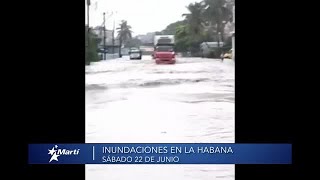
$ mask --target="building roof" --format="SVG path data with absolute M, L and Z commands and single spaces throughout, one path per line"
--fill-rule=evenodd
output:
M 210 48 L 218 47 L 218 42 L 204 42 L 200 44 L 201 47 L 205 47 Z M 221 47 L 225 44 L 223 42 L 219 42 L 219 46 Z

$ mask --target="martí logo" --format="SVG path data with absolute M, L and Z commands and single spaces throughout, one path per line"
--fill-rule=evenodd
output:
M 47 150 L 50 152 L 48 153 L 51 157 L 49 161 L 49 163 L 53 161 L 58 161 L 58 157 L 61 156 L 65 156 L 78 155 L 80 153 L 80 149 L 75 149 L 71 150 L 58 148 L 58 145 L 55 145 L 51 150 Z

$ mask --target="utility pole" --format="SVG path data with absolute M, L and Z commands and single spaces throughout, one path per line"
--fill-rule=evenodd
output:
M 91 3 L 90 4 L 90 0 L 87 0 L 87 29 L 88 27 L 87 32 L 87 45 L 89 48 L 90 39 L 89 35 L 90 33 L 89 18 L 89 7 Z
M 220 58 L 221 54 L 220 41 L 220 34 L 222 33 L 218 32 L 217 42 L 218 40 L 217 45 L 218 43 L 218 55 Z
M 218 32 L 217 42 L 218 44 L 218 48 L 220 48 L 220 32 Z
M 104 23 L 103 29 L 104 33 L 103 31 L 104 35 L 103 33 L 104 38 L 103 39 L 104 53 L 104 58 L 102 59 L 106 60 L 106 33 L 105 18 L 105 13 L 103 13 L 103 25 Z
M 112 53 L 114 58 L 115 48 L 115 17 L 116 19 L 115 15 L 117 14 L 117 11 L 113 12 L 115 11 L 112 11 L 113 19 L 113 24 L 112 39 Z
M 112 53 L 114 54 L 115 38 L 114 35 L 115 37 L 115 20 L 113 20 L 113 26 L 112 39 Z

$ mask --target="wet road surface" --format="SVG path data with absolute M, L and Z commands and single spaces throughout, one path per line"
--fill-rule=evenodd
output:
M 221 61 L 213 59 L 197 58 L 178 58 L 176 65 L 157 65 L 152 61 L 150 56 L 146 56 L 141 60 L 128 60 L 128 57 L 96 63 L 86 68 L 86 143 L 234 143 L 234 62 L 230 60 Z M 143 180 L 158 180 L 167 179 L 188 180 L 194 179 L 201 180 L 224 179 L 228 180 L 234 179 L 234 165 L 86 165 L 86 180 L 93 180 L 101 179 L 116 180 L 136 179 Z

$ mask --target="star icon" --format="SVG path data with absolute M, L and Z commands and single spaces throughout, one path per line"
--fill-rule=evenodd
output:
M 57 158 L 61 155 L 57 155 L 56 153 L 54 154 L 53 154 L 49 162 L 49 163 L 53 160 L 58 161 L 58 159 Z
M 57 150 L 54 149 L 54 146 L 51 150 L 47 150 L 50 152 L 48 154 L 52 155 L 55 154 Z

